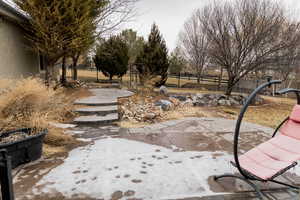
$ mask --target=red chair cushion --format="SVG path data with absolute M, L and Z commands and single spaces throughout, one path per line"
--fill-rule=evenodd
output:
M 300 123 L 300 105 L 295 105 L 290 116 L 290 120 L 291 119 L 296 122 Z
M 241 167 L 249 172 L 254 175 L 264 180 L 268 180 L 274 176 L 279 172 L 289 167 L 296 161 L 300 159 L 300 141 L 296 139 L 283 135 L 279 135 L 275 137 L 264 143 L 249 151 L 243 155 L 239 157 Z
M 300 123 L 297 122 L 291 119 L 289 119 L 282 127 L 280 130 L 280 132 L 283 136 L 284 135 L 291 137 L 295 139 L 300 140 Z

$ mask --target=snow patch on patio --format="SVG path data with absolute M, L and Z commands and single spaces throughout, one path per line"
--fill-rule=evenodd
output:
M 123 139 L 110 138 L 96 141 L 90 145 L 73 150 L 63 164 L 55 168 L 38 182 L 34 190 L 34 194 L 50 194 L 54 191 L 64 194 L 67 198 L 71 198 L 75 195 L 86 195 L 92 198 L 98 198 L 111 199 L 112 194 L 119 190 L 124 193 L 127 191 L 135 191 L 131 197 L 146 199 L 164 199 L 187 196 L 201 196 L 213 194 L 208 185 L 208 179 L 210 176 L 233 172 L 233 168 L 229 165 L 229 161 L 233 156 L 222 152 L 175 152 L 170 149 L 159 146 Z M 128 197 L 123 197 L 123 199 L 128 199 Z

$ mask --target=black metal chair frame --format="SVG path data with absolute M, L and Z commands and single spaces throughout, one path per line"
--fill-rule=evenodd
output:
M 1 190 L 1 194 L 2 198 L 0 198 L 0 199 L 5 200 L 14 200 L 13 184 L 12 177 L 12 172 L 11 157 L 9 156 L 8 155 L 6 150 L 5 149 L 1 149 L 0 152 L 0 176 Z
M 300 189 L 299 187 L 295 186 L 275 180 L 274 179 L 288 170 L 297 165 L 297 162 L 295 162 L 286 168 L 280 171 L 272 177 L 266 180 L 260 178 L 249 172 L 241 167 L 238 154 L 239 145 L 240 127 L 244 116 L 251 102 L 253 101 L 257 94 L 267 87 L 269 87 L 273 84 L 279 84 L 282 82 L 278 80 L 271 81 L 266 82 L 268 83 L 263 84 L 253 91 L 247 99 L 242 108 L 238 117 L 235 129 L 234 136 L 234 146 L 233 150 L 234 156 L 234 162 L 230 163 L 237 168 L 241 175 L 230 174 L 226 174 L 219 176 L 215 176 L 214 179 L 216 181 L 223 178 L 234 178 L 239 179 L 245 182 L 254 189 L 257 194 L 259 199 L 263 199 L 264 194 L 261 191 L 258 186 L 257 186 L 251 181 L 267 182 L 271 182 L 289 187 L 295 189 Z M 300 104 L 300 91 L 295 89 L 291 89 L 284 89 L 275 93 L 280 95 L 292 92 L 296 93 L 297 99 L 298 104 Z M 276 129 L 272 137 L 275 137 L 277 132 L 281 127 L 289 118 L 288 116 Z

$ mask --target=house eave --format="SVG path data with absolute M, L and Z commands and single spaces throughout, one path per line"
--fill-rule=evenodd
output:
M 28 17 L 27 17 L 23 14 L 18 11 L 14 8 L 9 5 L 2 0 L 0 0 L 0 17 L 2 17 L 19 23 L 23 22 L 27 22 L 28 21 Z

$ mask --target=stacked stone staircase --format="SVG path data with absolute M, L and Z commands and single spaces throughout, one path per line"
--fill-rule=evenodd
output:
M 95 126 L 102 125 L 109 125 L 115 122 L 119 121 L 118 106 L 118 97 L 125 97 L 133 95 L 133 93 L 129 91 L 116 89 L 93 89 L 89 91 L 93 92 L 93 96 L 75 101 L 74 105 L 78 105 L 83 106 L 76 109 L 75 111 L 81 115 L 73 120 L 75 124 L 82 125 Z

